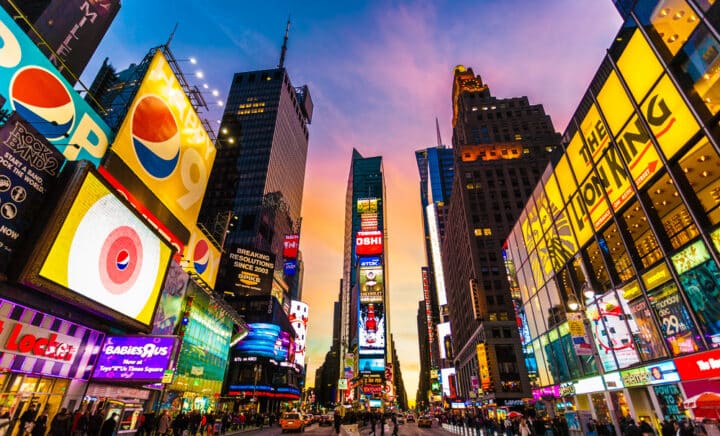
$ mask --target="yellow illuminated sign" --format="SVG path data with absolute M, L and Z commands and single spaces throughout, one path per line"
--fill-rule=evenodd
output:
M 631 301 L 638 297 L 642 295 L 642 291 L 640 287 L 638 281 L 634 280 L 623 287 L 622 294 L 622 298 L 627 301 Z
M 572 138 L 567 148 L 566 155 L 568 158 L 573 171 L 577 180 L 582 180 L 587 176 L 591 169 L 591 164 L 589 160 L 585 158 L 585 147 L 583 144 L 582 139 L 579 133 L 576 133 Z
M 623 125 L 630 117 L 634 110 L 632 104 L 621 83 L 616 73 L 612 71 L 599 93 L 597 97 L 598 103 L 609 126 L 612 134 L 616 135 Z M 603 108 L 613 108 L 606 112 Z
M 664 262 L 659 265 L 653 268 L 642 275 L 642 280 L 645 285 L 646 289 L 651 290 L 664 283 L 672 278 L 671 274 L 667 265 Z
M 183 254 L 184 262 L 184 269 L 192 274 L 196 274 L 209 286 L 214 289 L 216 281 L 221 255 L 220 251 L 201 231 L 196 225 L 191 228 L 191 236 Z
M 188 229 L 195 227 L 216 151 L 201 121 L 161 51 L 156 51 L 125 119 L 121 126 L 111 149 Z
M 662 73 L 663 68 L 649 45 L 640 31 L 636 30 L 624 50 L 617 63 L 619 69 L 632 94 L 636 101 L 641 101 Z
M 487 357 L 487 353 L 484 343 L 476 344 L 476 353 L 477 353 L 480 378 L 481 387 L 484 391 L 492 388 L 492 380 L 490 375 L 490 371 Z
M 609 133 L 606 128 L 600 117 L 597 107 L 593 103 L 590 107 L 580 126 L 585 142 L 585 146 L 581 148 L 581 156 L 584 163 L 584 167 L 589 168 L 591 162 L 597 162 L 599 156 L 603 153 L 604 149 L 611 145 Z

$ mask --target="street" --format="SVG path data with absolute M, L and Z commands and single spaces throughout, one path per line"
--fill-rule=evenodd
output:
M 400 425 L 398 435 L 403 436 L 428 435 L 451 435 L 451 433 L 444 430 L 434 423 L 432 428 L 419 428 L 413 423 Z M 334 427 L 319 427 L 316 423 L 305 429 L 304 435 L 334 435 Z M 279 426 L 273 426 L 272 428 L 268 428 L 241 433 L 244 435 L 278 435 L 283 434 Z M 392 436 L 392 426 L 386 423 L 384 435 Z M 365 436 L 371 434 L 368 426 L 366 426 L 360 431 L 360 435 Z M 344 427 L 341 432 L 341 435 L 352 436 Z M 376 435 L 379 436 L 383 434 L 377 428 Z M 228 432 L 228 435 L 235 435 Z

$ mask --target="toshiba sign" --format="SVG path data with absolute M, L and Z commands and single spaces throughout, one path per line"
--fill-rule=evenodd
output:
M 383 250 L 383 235 L 382 231 L 359 231 L 356 235 L 356 254 L 361 256 L 382 254 Z

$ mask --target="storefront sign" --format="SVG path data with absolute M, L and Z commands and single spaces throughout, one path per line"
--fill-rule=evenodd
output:
M 575 395 L 576 391 L 574 382 L 568 382 L 566 383 L 562 383 L 560 386 L 559 391 L 560 397 L 566 397 Z
M 545 398 L 557 398 L 561 397 L 560 390 L 560 385 L 555 385 L 553 386 L 544 387 L 542 388 L 533 390 L 533 399 L 537 400 Z
M 574 386 L 575 394 L 582 394 L 586 393 L 599 392 L 604 390 L 605 386 L 602 376 L 596 376 L 576 381 Z
M 613 373 L 608 373 L 603 376 L 603 379 L 607 390 L 613 390 L 622 389 L 624 386 L 619 372 L 611 372 Z
M 338 381 L 338 389 L 343 390 L 347 390 L 348 388 L 348 386 L 347 379 L 343 378 L 340 378 Z
M 690 380 L 707 379 L 720 377 L 720 350 L 714 350 L 689 356 L 675 359 L 675 365 L 682 381 Z
M 621 371 L 621 377 L 625 387 L 639 386 L 672 382 L 676 382 L 680 380 L 679 375 L 672 360 L 653 365 L 649 365 L 644 367 Z
M 80 340 L 41 328 L 4 318 L 0 323 L 0 344 L 2 351 L 20 355 L 31 356 L 63 362 L 72 362 L 80 346 Z
M 161 382 L 170 362 L 177 341 L 177 337 L 159 336 L 113 336 L 107 338 L 101 352 L 93 373 L 93 379 L 153 382 Z

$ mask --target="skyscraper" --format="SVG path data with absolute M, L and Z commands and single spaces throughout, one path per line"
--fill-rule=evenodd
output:
M 489 89 L 471 69 L 459 65 L 454 72 L 453 95 L 453 146 L 455 162 L 455 174 L 442 247 L 442 255 L 452 333 L 452 344 L 446 350 L 454 359 L 459 396 L 468 397 L 470 392 L 480 390 L 482 396 L 495 399 L 497 405 L 529 396 L 530 389 L 521 349 L 513 304 L 514 295 L 510 293 L 502 251 L 502 245 L 546 165 L 552 152 L 560 144 L 560 135 L 554 131 L 550 117 L 545 114 L 542 105 L 531 105 L 526 97 L 502 99 L 492 96 Z

